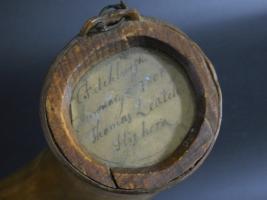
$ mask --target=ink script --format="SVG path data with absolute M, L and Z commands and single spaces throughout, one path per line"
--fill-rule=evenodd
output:
M 86 151 L 96 159 L 111 167 L 122 167 L 133 168 L 149 166 L 164 160 L 179 146 L 192 126 L 195 114 L 195 110 L 194 97 L 191 85 L 181 65 L 164 54 L 155 50 L 136 47 L 122 52 L 111 57 L 97 64 L 84 74 L 77 84 L 72 95 L 70 110 L 72 125 L 78 141 L 83 146 Z

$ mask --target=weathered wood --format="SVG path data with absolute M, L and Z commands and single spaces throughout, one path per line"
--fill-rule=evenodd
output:
M 110 31 L 93 35 L 89 37 L 85 36 L 75 38 L 65 50 L 58 58 L 53 66 L 47 79 L 47 85 L 44 89 L 42 115 L 46 118 L 44 126 L 47 127 L 47 134 L 51 143 L 55 143 L 62 153 L 67 157 L 68 161 L 84 175 L 95 181 L 104 185 L 110 188 L 115 188 L 137 190 L 152 190 L 163 187 L 174 180 L 178 180 L 194 170 L 216 139 L 220 123 L 221 111 L 221 96 L 217 80 L 211 65 L 208 60 L 197 46 L 186 36 L 178 30 L 161 22 L 145 18 L 139 21 L 126 21 L 117 28 Z M 77 140 L 71 122 L 69 111 L 69 107 L 73 89 L 82 76 L 93 66 L 99 62 L 108 58 L 122 51 L 136 46 L 140 46 L 150 48 L 156 48 L 170 56 L 178 62 L 182 64 L 192 83 L 196 96 L 197 112 L 197 116 L 191 130 L 183 142 L 169 158 L 162 162 L 153 166 L 140 169 L 125 169 L 111 168 L 98 162 L 83 149 Z
M 32 162 L 26 167 L 15 174 L 0 182 L 0 200 L 120 200 L 124 199 L 129 200 L 150 200 L 153 194 L 140 194 L 132 195 L 122 194 L 106 191 L 92 185 L 76 176 L 75 174 L 64 166 L 58 161 L 50 150 L 45 150 Z
M 107 199 L 111 200 L 120 199 L 149 199 L 158 192 L 182 180 L 195 171 L 205 159 L 215 143 L 221 123 L 222 105 L 222 97 L 216 74 L 211 63 L 197 45 L 178 29 L 165 23 L 149 18 L 140 16 L 136 10 L 116 10 L 91 19 L 85 24 L 80 33 L 59 55 L 50 69 L 45 82 L 41 99 L 41 119 L 45 135 L 56 160 L 50 152 L 43 153 L 30 167 L 0 184 L 0 198 L 5 199 L 15 199 L 22 195 L 23 199 L 52 199 L 56 200 L 65 199 Z M 111 63 L 120 62 L 118 58 L 123 54 L 134 55 L 134 52 L 143 53 L 150 52 L 146 59 L 151 60 L 143 65 L 137 62 L 136 67 L 141 67 L 141 71 L 132 82 L 125 80 L 111 89 L 113 75 L 110 71 L 109 84 L 103 82 L 103 78 L 107 72 L 105 66 Z M 152 90 L 145 95 L 141 92 L 133 92 L 127 103 L 129 114 L 125 114 L 116 107 L 104 113 L 95 113 L 103 104 L 105 95 L 113 94 L 120 98 L 132 83 L 136 84 L 147 75 L 152 78 L 153 72 L 158 73 L 161 69 L 168 71 L 161 81 L 152 84 Z M 173 139 L 172 143 L 164 142 L 163 135 L 152 136 L 142 145 L 126 149 L 120 154 L 113 149 L 111 145 L 115 137 L 119 137 L 126 128 L 135 136 L 135 143 L 140 136 L 133 132 L 144 128 L 144 122 L 147 118 L 151 126 L 157 122 L 156 128 L 151 129 L 153 133 L 157 131 Z M 152 110 L 160 105 L 161 101 L 167 102 L 166 94 L 173 97 L 172 102 L 167 104 L 158 111 L 159 118 L 146 116 L 145 109 L 141 110 L 143 116 L 136 118 L 131 117 L 136 111 L 133 107 L 136 103 L 133 97 L 140 96 L 141 102 L 150 102 L 145 105 Z M 124 122 L 137 120 L 130 125 L 112 132 L 107 138 L 108 129 L 104 130 L 109 124 L 113 124 L 112 129 L 120 123 L 113 120 L 118 118 L 118 113 L 126 115 Z M 135 158 L 140 158 L 142 149 L 149 152 L 146 156 L 156 153 L 156 148 L 151 148 L 160 140 L 156 147 L 161 146 L 166 152 L 144 162 L 134 162 Z M 129 55 L 121 69 L 126 70 L 128 65 L 134 65 Z M 85 89 L 81 97 L 87 100 L 85 104 L 80 104 L 79 90 Z M 165 95 L 162 100 L 157 95 L 165 90 Z M 103 129 L 101 133 L 96 131 L 98 124 Z M 163 124 L 167 124 L 169 129 L 161 130 Z M 95 92 L 89 93 L 88 88 L 92 86 Z M 153 104 L 154 98 L 158 99 L 157 105 Z M 178 128 L 183 120 L 183 130 Z M 153 56 L 162 65 L 157 65 Z M 96 122 L 84 120 L 88 117 Z M 160 54 L 166 56 L 162 61 Z M 90 95 L 97 95 L 92 98 L 88 100 Z M 150 63 L 154 69 L 149 70 Z M 104 85 L 106 89 L 99 92 Z M 160 53 L 150 53 L 155 50 Z M 84 84 L 88 79 L 90 84 Z M 102 141 L 101 146 L 96 141 Z M 84 116 L 91 112 L 91 116 Z M 89 131 L 90 137 L 85 134 Z M 174 93 L 171 88 L 176 88 Z M 186 108 L 186 113 L 181 111 Z M 74 121 L 79 118 L 79 123 Z M 95 78 L 100 77 L 102 81 Z M 122 100 L 117 100 L 122 104 Z M 100 116 L 102 121 L 98 121 Z

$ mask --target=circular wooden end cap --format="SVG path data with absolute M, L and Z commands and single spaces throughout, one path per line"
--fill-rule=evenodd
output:
M 217 137 L 221 119 L 221 94 L 217 78 L 213 66 L 197 45 L 178 29 L 164 23 L 148 18 L 141 17 L 139 20 L 125 21 L 115 28 L 105 32 L 79 35 L 58 56 L 50 70 L 44 86 L 41 104 L 41 114 L 43 125 L 49 144 L 58 157 L 80 175 L 98 186 L 109 190 L 133 192 L 142 191 L 147 192 L 157 190 L 181 180 L 194 171 L 202 162 L 212 147 Z

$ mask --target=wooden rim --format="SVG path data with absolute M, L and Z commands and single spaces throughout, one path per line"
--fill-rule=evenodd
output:
M 125 22 L 113 30 L 93 35 L 89 37 L 85 36 L 77 36 L 63 51 L 57 58 L 50 70 L 45 83 L 42 95 L 41 106 L 41 116 L 46 136 L 51 147 L 61 160 L 63 159 L 69 165 L 79 174 L 98 185 L 109 190 L 134 192 L 141 191 L 153 191 L 161 188 L 175 181 L 182 179 L 194 171 L 199 164 L 206 156 L 216 140 L 221 120 L 221 93 L 215 72 L 211 64 L 197 45 L 190 40 L 187 36 L 177 29 L 158 21 L 147 18 L 143 18 L 139 21 L 129 21 Z M 87 154 L 75 138 L 69 115 L 69 108 L 72 91 L 79 78 L 95 64 L 115 54 L 135 46 L 149 47 L 157 48 L 175 59 L 182 64 L 192 83 L 196 94 L 196 98 L 198 107 L 197 112 L 197 117 L 193 126 L 183 142 L 171 156 L 166 160 L 154 166 L 136 169 L 128 169 L 110 168 L 101 163 L 97 162 L 94 158 Z

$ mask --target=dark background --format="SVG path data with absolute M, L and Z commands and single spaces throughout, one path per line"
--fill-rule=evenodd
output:
M 156 199 L 181 200 L 201 199 L 206 200 L 240 200 L 267 200 L 267 91 L 266 87 L 267 61 L 267 0 L 156 0 L 127 0 L 129 6 L 139 9 L 142 14 L 149 16 L 153 16 L 178 26 L 199 44 L 213 62 L 217 71 L 224 97 L 223 122 L 220 135 L 214 149 L 202 167 L 193 175 L 175 187 L 160 194 Z M 33 159 L 46 145 L 41 128 L 38 114 L 40 93 L 43 80 L 50 65 L 57 54 L 76 34 L 86 19 L 97 14 L 100 9 L 106 5 L 115 3 L 117 1 L 83 0 L 30 0 L 24 1 L 0 0 L 0 103 L 1 107 L 0 124 L 1 128 L 0 137 L 0 178 L 7 176 Z

